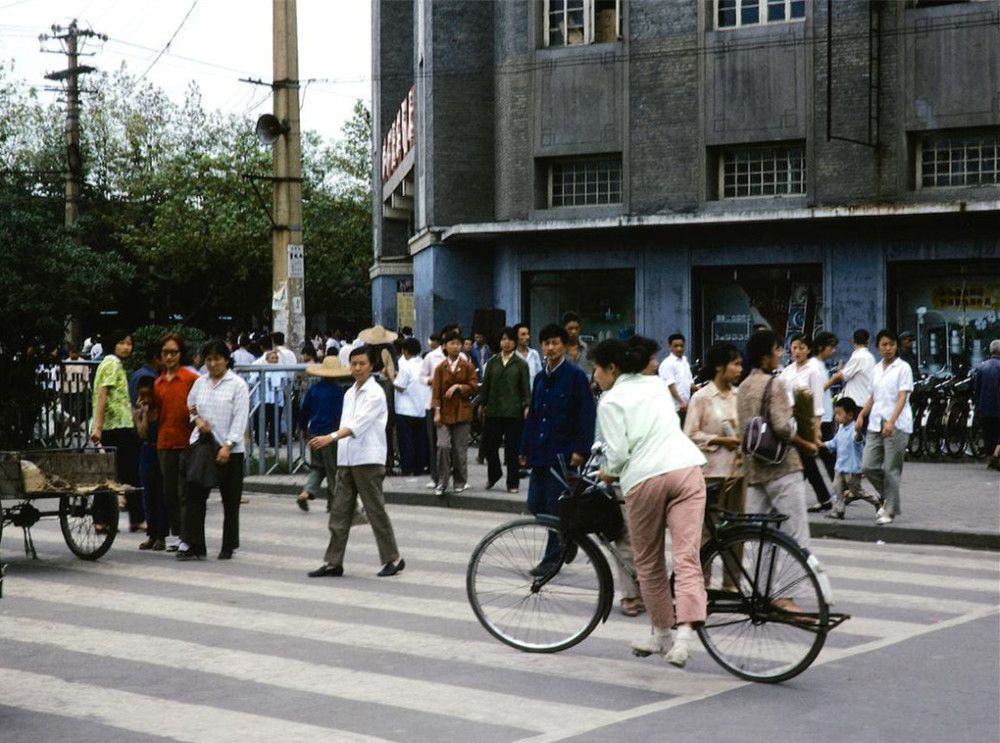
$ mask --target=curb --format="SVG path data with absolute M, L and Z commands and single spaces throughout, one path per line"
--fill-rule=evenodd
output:
M 810 520 L 810 532 L 812 537 L 825 537 L 872 543 L 935 545 L 994 551 L 1000 551 L 1000 534 L 993 533 L 940 530 L 832 521 L 818 518 Z M 440 498 L 429 492 L 385 490 L 385 501 L 390 504 L 449 508 L 514 514 L 525 514 L 523 496 L 481 494 L 447 495 Z M 296 496 L 300 489 L 298 484 L 254 480 L 245 484 L 247 492 Z

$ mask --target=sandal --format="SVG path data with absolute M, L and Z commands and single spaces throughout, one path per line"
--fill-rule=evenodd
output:
M 641 598 L 636 597 L 634 598 L 622 598 L 620 602 L 620 609 L 622 614 L 629 617 L 637 617 L 640 613 L 644 613 L 646 610 Z

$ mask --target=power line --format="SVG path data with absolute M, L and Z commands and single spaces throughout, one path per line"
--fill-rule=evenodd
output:
M 163 48 L 157 55 L 143 73 L 139 77 L 136 81 L 136 85 L 144 79 L 146 75 L 166 52 L 181 30 L 200 0 L 194 0 L 181 22 Z

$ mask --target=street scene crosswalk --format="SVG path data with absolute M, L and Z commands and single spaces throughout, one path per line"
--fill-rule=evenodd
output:
M 394 578 L 376 578 L 379 562 L 371 532 L 363 525 L 353 529 L 342 578 L 309 579 L 305 573 L 320 564 L 327 541 L 326 518 L 319 508 L 304 514 L 286 497 L 252 495 L 242 512 L 242 546 L 232 561 L 215 561 L 211 546 L 221 532 L 221 504 L 209 504 L 209 560 L 180 564 L 168 553 L 138 552 L 140 537 L 123 533 L 105 558 L 95 562 L 78 561 L 67 550 L 55 522 L 41 522 L 32 530 L 39 560 L 24 557 L 16 530 L 4 532 L 4 560 L 9 566 L 0 612 L 0 737 L 4 743 L 51 740 L 239 742 L 272 741 L 460 741 L 552 743 L 747 686 L 717 666 L 699 645 L 687 668 L 676 670 L 656 658 L 634 659 L 626 644 L 649 631 L 647 617 L 628 618 L 616 612 L 581 645 L 554 655 L 523 653 L 494 641 L 476 621 L 465 595 L 465 566 L 479 538 L 510 515 L 410 506 L 389 507 L 407 569 Z M 853 617 L 831 633 L 814 667 L 786 685 L 765 687 L 768 694 L 786 694 L 824 664 L 849 664 L 852 657 L 997 613 L 1000 608 L 1000 561 L 995 553 L 944 548 L 817 540 L 813 549 L 826 565 L 835 589 L 836 609 Z

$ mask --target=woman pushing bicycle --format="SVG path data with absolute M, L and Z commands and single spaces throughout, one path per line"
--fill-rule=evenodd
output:
M 594 378 L 603 391 L 597 413 L 599 428 L 606 444 L 606 463 L 599 475 L 607 483 L 620 479 L 642 596 L 652 623 L 651 636 L 632 643 L 633 653 L 642 656 L 658 654 L 677 667 L 683 667 L 688 659 L 695 626 L 706 621 L 706 593 L 699 552 L 705 505 L 705 484 L 701 469 L 706 460 L 694 444 L 683 434 L 672 398 L 659 377 L 641 375 L 648 362 L 647 340 L 634 335 L 627 343 L 612 338 L 601 342 L 588 354 L 595 364 Z M 671 531 L 675 584 L 672 598 L 665 558 L 665 528 Z M 671 631 L 676 622 L 678 630 L 671 643 Z M 673 599 L 678 609 L 674 615 Z

